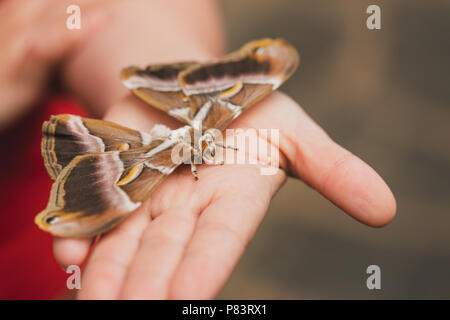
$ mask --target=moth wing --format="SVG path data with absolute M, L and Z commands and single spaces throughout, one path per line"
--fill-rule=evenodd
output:
M 209 63 L 196 63 L 192 62 L 168 65 L 160 65 L 150 66 L 145 69 L 134 67 L 125 68 L 122 72 L 122 80 L 125 86 L 141 99 L 155 107 L 164 111 L 186 124 L 194 126 L 194 120 L 200 121 L 204 130 L 211 128 L 222 130 L 227 126 L 246 109 L 272 92 L 291 76 L 298 66 L 299 62 L 299 56 L 295 48 L 282 39 L 263 39 L 250 42 L 237 51 Z
M 134 93 L 138 97 L 152 106 L 165 112 L 186 124 L 191 124 L 184 115 L 189 111 L 190 105 L 189 99 L 184 93 L 178 81 L 178 74 L 187 68 L 197 63 L 193 62 L 182 62 L 184 63 L 153 65 L 149 66 L 144 69 L 133 66 L 125 68 L 121 71 L 121 79 L 124 85 Z
M 282 39 L 264 39 L 250 42 L 237 51 L 226 56 L 212 63 L 192 65 L 179 73 L 178 80 L 184 93 L 189 99 L 191 108 L 188 119 L 201 121 L 204 130 L 211 128 L 223 130 L 237 117 L 245 110 L 275 90 L 292 75 L 298 66 L 300 58 L 295 48 Z
M 36 224 L 42 229 L 51 233 L 56 236 L 67 237 L 90 237 L 104 232 L 112 228 L 141 204 L 151 193 L 179 164 L 172 162 L 171 157 L 172 150 L 177 146 L 176 142 L 165 140 L 152 141 L 151 145 L 125 151 L 113 151 L 77 156 L 68 165 L 64 167 L 52 186 L 49 202 L 45 210 L 38 214 L 35 219 Z
M 51 178 L 55 180 L 63 168 L 69 164 L 76 156 L 81 155 L 117 150 L 122 151 L 148 145 L 153 139 L 152 135 L 144 132 L 133 130 L 115 123 L 101 120 L 86 118 L 68 114 L 53 115 L 49 121 L 44 122 L 42 128 L 43 137 L 41 143 L 41 150 L 45 166 Z

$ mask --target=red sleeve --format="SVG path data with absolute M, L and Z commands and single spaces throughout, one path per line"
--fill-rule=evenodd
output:
M 41 129 L 42 121 L 49 119 L 51 114 L 67 113 L 85 115 L 81 106 L 71 98 L 58 96 L 50 98 L 12 127 L 0 133 L 0 144 L 3 150 L 0 159 L 0 218 L 0 299 L 50 299 L 61 293 L 65 288 L 66 280 L 68 276 L 58 265 L 53 257 L 52 248 L 52 236 L 40 230 L 34 223 L 34 216 L 46 207 L 52 182 L 44 167 L 40 151 Z

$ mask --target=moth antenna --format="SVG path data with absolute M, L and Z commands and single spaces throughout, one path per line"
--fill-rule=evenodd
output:
M 221 144 L 223 143 L 217 143 L 216 141 L 215 145 L 220 147 L 224 149 L 232 149 L 236 151 L 239 151 L 239 148 L 237 147 L 226 145 Z

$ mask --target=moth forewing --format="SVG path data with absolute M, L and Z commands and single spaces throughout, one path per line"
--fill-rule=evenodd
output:
M 49 201 L 46 209 L 36 216 L 35 221 L 40 228 L 57 236 L 66 237 L 89 237 L 105 232 L 113 227 L 145 201 L 151 193 L 180 163 L 173 163 L 171 157 L 173 149 L 180 143 L 179 137 L 183 134 L 190 134 L 190 128 L 182 128 L 169 132 L 160 126 L 151 132 L 153 140 L 147 145 L 125 151 L 111 151 L 77 156 L 61 171 L 52 187 Z
M 86 118 L 68 114 L 59 114 L 61 115 L 51 116 L 50 120 L 43 123 L 42 130 L 43 137 L 41 143 L 41 150 L 45 166 L 51 178 L 55 180 L 63 168 L 69 164 L 76 156 L 116 150 L 123 151 L 147 145 L 151 142 L 153 138 L 150 134 L 130 129 L 112 122 Z

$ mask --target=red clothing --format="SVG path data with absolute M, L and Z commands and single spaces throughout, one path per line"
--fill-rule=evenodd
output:
M 2 150 L 0 160 L 0 215 L 1 219 L 0 228 L 0 299 L 49 299 L 61 292 L 65 287 L 68 275 L 58 266 L 53 256 L 52 247 L 52 236 L 40 230 L 34 223 L 34 216 L 46 207 L 52 182 L 45 169 L 40 151 L 41 131 L 42 122 L 49 119 L 50 115 L 59 113 L 84 114 L 79 104 L 71 99 L 64 97 L 51 98 L 34 110 L 12 127 L 0 133 L 0 143 Z

